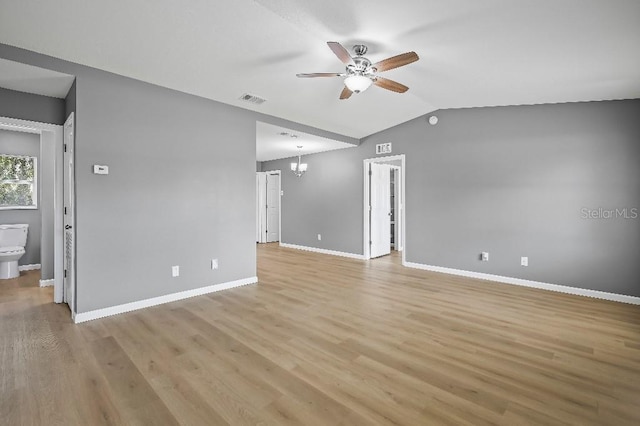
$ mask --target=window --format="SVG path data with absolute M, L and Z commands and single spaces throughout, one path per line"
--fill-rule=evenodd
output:
M 37 208 L 37 157 L 8 155 L 0 154 L 0 209 L 33 209 Z

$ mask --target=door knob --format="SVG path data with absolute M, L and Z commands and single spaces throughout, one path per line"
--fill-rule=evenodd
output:
M 72 226 L 70 225 L 66 225 L 65 228 L 66 230 L 71 229 L 72 229 Z

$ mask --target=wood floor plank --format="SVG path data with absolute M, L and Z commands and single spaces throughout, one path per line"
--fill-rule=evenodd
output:
M 114 394 L 117 398 L 117 403 L 130 417 L 130 422 L 141 424 L 168 425 L 179 424 L 124 351 L 113 337 L 108 337 L 101 339 L 95 340 L 90 343 L 94 355 L 101 366 L 104 374 Z
M 0 282 L 0 425 L 62 424 L 67 425 L 390 425 L 613 425 L 640 425 L 640 306 L 569 295 L 401 267 L 399 253 L 373 260 L 361 261 L 284 248 L 275 243 L 257 245 L 259 283 L 77 325 L 72 324 L 67 306 L 52 304 L 53 288 L 38 288 L 39 271 L 23 272 L 19 278 Z

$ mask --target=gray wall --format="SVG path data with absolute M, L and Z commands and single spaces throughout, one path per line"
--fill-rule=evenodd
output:
M 256 276 L 255 231 L 255 162 L 256 120 L 356 144 L 358 140 L 178 92 L 32 52 L 0 44 L 0 57 L 76 76 L 75 84 L 66 100 L 67 111 L 76 111 L 76 188 L 77 312 L 84 312 L 219 283 Z M 93 164 L 104 164 L 110 167 L 110 175 L 92 175 L 91 170 Z M 181 277 L 171 278 L 171 265 L 181 265 Z M 220 270 L 210 270 L 210 258 L 219 258 Z
M 41 264 L 41 209 L 40 200 L 38 200 L 38 209 L 30 209 L 0 210 L 0 224 L 10 224 L 25 223 L 29 225 L 27 237 L 27 243 L 25 247 L 25 253 L 18 262 L 21 265 Z M 43 178 L 41 171 L 42 167 L 40 159 L 40 140 L 39 135 L 28 133 L 4 130 L 0 130 L 0 154 L 35 156 L 38 160 L 38 185 L 40 189 L 40 182 Z
M 103 72 L 94 71 L 78 77 L 77 105 L 79 118 L 76 136 L 77 248 L 78 309 L 81 312 L 189 289 L 255 276 L 255 126 L 250 114 L 213 102 Z M 90 174 L 92 164 L 108 165 L 111 173 L 106 176 Z M 180 278 L 171 278 L 171 265 L 180 265 Z M 219 258 L 220 269 L 214 272 L 210 269 L 211 258 Z
M 54 124 L 63 124 L 65 120 L 65 100 L 56 98 L 32 94 L 0 88 L 0 117 L 7 117 Z
M 41 214 L 41 280 L 50 280 L 54 278 L 54 254 L 55 246 L 54 241 L 55 223 L 55 202 L 54 198 L 55 192 L 56 160 L 56 141 L 54 140 L 52 132 L 43 132 L 40 138 L 40 176 L 42 177 L 39 182 L 40 192 L 39 194 L 40 202 L 39 206 Z
M 357 254 L 363 254 L 362 240 L 363 216 L 363 158 L 375 157 L 374 150 L 362 145 L 356 148 L 350 148 L 303 156 L 302 161 L 308 164 L 308 170 L 302 177 L 298 178 L 290 172 L 290 159 L 262 162 L 263 170 L 281 170 L 281 184 L 284 194 L 281 200 L 281 215 L 282 219 L 281 242 Z M 317 241 L 317 234 L 322 234 L 322 241 Z
M 584 219 L 582 209 L 640 208 L 640 100 L 448 110 L 437 111 L 440 122 L 433 127 L 422 117 L 366 138 L 358 148 L 305 156 L 310 170 L 300 180 L 288 173 L 283 173 L 282 232 L 284 242 L 362 254 L 362 159 L 375 157 L 375 143 L 393 142 L 393 154 L 406 154 L 407 261 L 629 295 L 640 296 L 640 225 L 639 219 Z M 265 169 L 286 169 L 287 159 L 262 164 Z M 490 251 L 490 262 L 479 262 L 480 251 Z M 520 256 L 529 256 L 530 267 L 520 267 Z M 322 241 L 317 241 L 316 233 L 323 233 Z

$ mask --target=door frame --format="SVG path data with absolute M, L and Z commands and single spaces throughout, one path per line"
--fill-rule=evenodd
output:
M 75 115 L 72 111 L 64 123 L 63 130 L 63 174 L 63 214 L 64 236 L 67 232 L 66 227 L 70 226 L 72 246 L 71 261 L 72 271 L 67 271 L 70 275 L 70 294 L 66 294 L 65 281 L 66 276 L 63 275 L 63 299 L 68 305 L 71 311 L 73 320 L 75 319 L 76 311 L 76 247 L 75 210 L 76 206 L 75 199 Z M 70 195 L 71 203 L 69 210 L 65 216 L 64 212 L 67 193 L 64 193 L 66 179 L 68 179 L 68 190 Z M 65 271 L 68 263 L 64 258 L 67 254 L 66 247 L 63 253 L 63 267 Z M 67 156 L 70 156 L 70 165 L 72 165 L 72 175 L 67 169 Z M 71 127 L 70 142 L 67 141 L 67 127 Z M 68 142 L 72 147 L 67 149 Z
M 400 179 L 402 175 L 402 168 L 399 166 L 391 165 L 391 169 L 394 174 L 394 208 L 395 212 L 401 211 L 401 207 L 403 198 L 401 193 L 402 189 L 402 183 Z M 396 215 L 394 230 L 394 247 L 395 251 L 404 251 L 404 242 L 402 236 L 403 223 L 402 218 Z
M 270 170 L 268 171 L 256 172 L 257 195 L 257 212 L 256 210 L 257 218 L 257 231 L 258 243 L 266 243 L 266 238 L 264 235 L 263 230 L 267 220 L 266 213 L 262 216 L 262 206 L 260 204 L 260 200 L 264 200 L 266 206 L 267 193 L 266 195 L 266 176 L 270 174 L 275 174 L 279 175 L 278 189 L 279 199 L 278 220 L 279 224 L 278 237 L 278 242 L 281 243 L 282 229 L 282 175 L 281 170 Z M 264 188 L 260 187 L 260 181 L 259 176 L 261 175 L 265 176 L 265 184 Z M 260 197 L 262 192 L 265 197 Z
M 54 274 L 53 282 L 54 290 L 53 301 L 56 303 L 63 303 L 63 251 L 64 249 L 63 226 L 63 127 L 64 126 L 5 117 L 0 117 L 0 129 L 37 134 L 40 136 L 40 150 L 41 156 L 45 151 L 54 153 L 54 183 L 53 187 L 54 193 L 53 197 L 54 231 L 54 266 L 53 264 Z M 40 285 L 47 285 L 42 280 Z M 44 233 L 45 232 L 41 232 L 41 240 Z M 51 150 L 51 144 L 53 144 L 53 150 Z
M 370 220 L 369 215 L 370 193 L 370 182 L 368 172 L 370 163 L 380 163 L 385 164 L 401 160 L 400 180 L 401 184 L 400 191 L 401 195 L 400 206 L 400 214 L 395 216 L 401 220 L 401 237 L 403 249 L 402 252 L 402 264 L 404 265 L 406 261 L 406 207 L 405 189 L 406 163 L 405 154 L 388 156 L 365 159 L 363 161 L 363 180 L 364 184 L 363 199 L 363 251 L 365 260 L 371 259 L 369 241 Z

